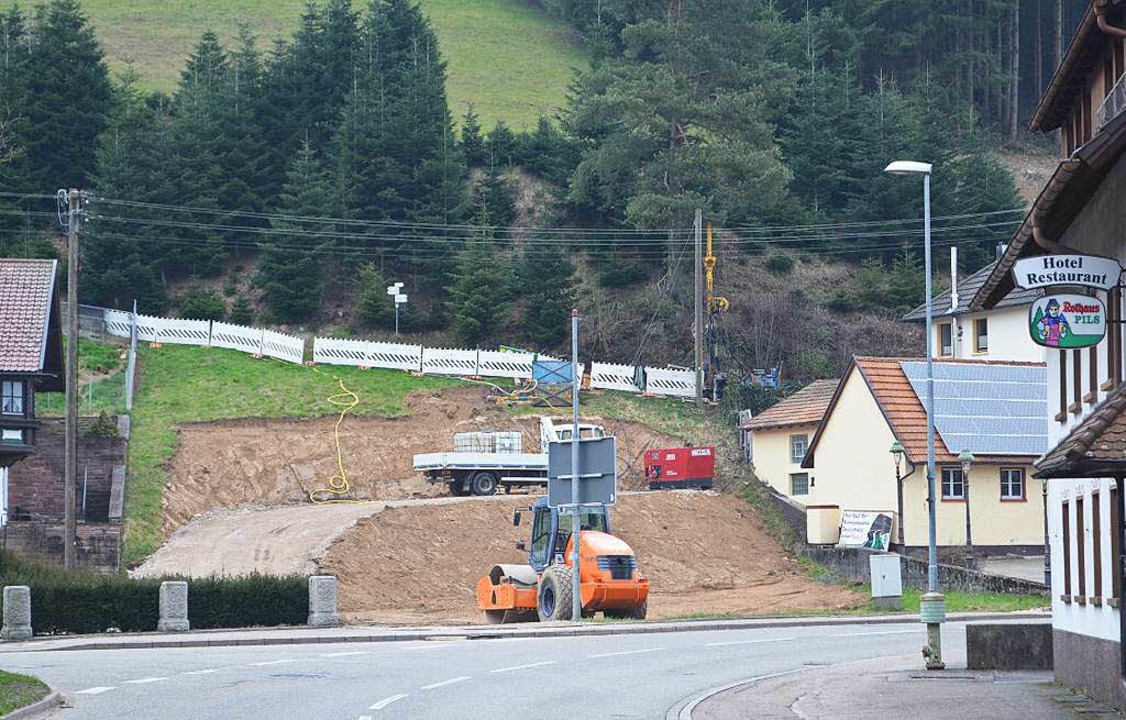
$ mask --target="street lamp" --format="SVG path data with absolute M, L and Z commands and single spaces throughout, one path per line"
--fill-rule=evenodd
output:
M 941 624 L 945 619 L 944 597 L 938 591 L 935 475 L 936 471 L 934 417 L 933 340 L 932 317 L 933 313 L 931 251 L 930 183 L 932 164 L 910 161 L 896 161 L 889 164 L 884 171 L 896 175 L 923 176 L 924 226 L 924 244 L 926 328 L 926 392 L 928 519 L 928 591 L 920 600 L 920 619 L 927 624 L 928 646 L 923 650 L 927 669 L 941 669 L 945 668 L 941 655 Z
M 397 282 L 387 287 L 387 294 L 393 297 L 395 313 L 395 335 L 399 335 L 399 312 L 400 306 L 406 304 L 408 296 L 400 292 L 405 283 Z
M 972 452 L 963 448 L 958 457 L 963 473 L 963 485 L 965 498 L 966 522 L 966 552 L 965 563 L 967 568 L 975 570 L 975 561 L 972 542 L 970 498 L 970 472 L 974 459 Z
M 897 439 L 892 444 L 890 450 L 894 460 L 896 475 L 897 499 L 897 511 L 898 515 L 897 522 L 898 529 L 897 536 L 897 541 L 900 547 L 900 553 L 904 552 L 905 545 L 904 541 L 903 510 L 904 505 L 903 500 L 902 474 L 901 474 L 904 449 L 901 443 Z

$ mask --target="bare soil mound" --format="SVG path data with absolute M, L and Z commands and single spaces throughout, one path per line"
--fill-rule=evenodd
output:
M 165 534 L 170 535 L 196 515 L 219 508 L 235 508 L 247 505 L 281 505 L 307 502 L 310 490 L 325 486 L 338 469 L 333 432 L 336 417 L 303 421 L 291 420 L 249 419 L 183 425 L 179 430 L 179 442 L 164 493 Z M 454 388 L 431 394 L 420 394 L 410 397 L 411 415 L 396 419 L 346 417 L 340 431 L 344 465 L 351 488 L 350 499 L 377 500 L 436 497 L 447 494 L 444 486 L 430 485 L 412 468 L 413 454 L 449 450 L 453 432 L 481 430 L 523 430 L 525 448 L 534 451 L 539 445 L 538 417 L 515 417 L 483 401 L 484 392 L 478 388 Z M 585 418 L 589 422 L 601 422 L 619 438 L 619 481 L 624 490 L 644 486 L 642 454 L 648 448 L 679 444 L 680 441 L 633 423 Z
M 655 619 L 719 613 L 754 614 L 853 607 L 863 603 L 864 598 L 843 588 L 813 582 L 764 530 L 753 511 L 739 498 L 711 493 L 680 491 L 624 495 L 612 513 L 615 530 L 635 549 L 643 572 L 653 581 L 648 615 Z M 499 498 L 493 502 L 455 503 L 438 506 L 389 508 L 363 520 L 332 544 L 320 564 L 320 571 L 339 576 L 341 610 L 350 620 L 393 623 L 460 623 L 481 621 L 473 600 L 476 580 L 495 562 L 521 563 L 527 557 L 514 549 L 514 539 L 527 537 L 527 527 L 514 528 L 511 523 L 512 508 L 528 504 L 528 498 Z

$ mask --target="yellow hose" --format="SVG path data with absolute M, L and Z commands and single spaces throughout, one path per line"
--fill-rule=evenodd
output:
M 338 472 L 328 480 L 328 487 L 313 488 L 307 495 L 313 504 L 359 504 L 366 502 L 342 497 L 352 492 L 343 461 L 343 455 L 340 434 L 340 429 L 346 415 L 359 404 L 359 398 L 357 394 L 346 387 L 342 379 L 337 376 L 326 373 L 313 366 L 307 366 L 313 371 L 333 378 L 339 385 L 341 392 L 327 398 L 329 403 L 342 408 L 334 427 L 334 439 Z

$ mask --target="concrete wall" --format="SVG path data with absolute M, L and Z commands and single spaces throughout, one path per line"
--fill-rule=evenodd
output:
M 808 444 L 812 440 L 817 428 L 817 423 L 765 430 L 755 430 L 751 434 L 753 466 L 756 477 L 769 485 L 779 493 L 792 498 L 796 502 L 806 504 L 808 500 L 808 495 L 791 496 L 790 475 L 796 473 L 808 473 L 811 479 L 816 477 L 814 470 L 802 470 L 800 461 L 792 462 L 790 440 L 793 435 L 806 435 Z

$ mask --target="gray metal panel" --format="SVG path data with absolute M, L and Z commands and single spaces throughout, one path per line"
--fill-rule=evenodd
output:
M 616 501 L 617 487 L 616 438 L 612 437 L 581 439 L 579 447 L 580 503 L 600 503 L 612 506 Z M 572 501 L 571 479 L 572 473 L 571 445 L 569 441 L 551 442 L 548 447 L 548 498 L 550 506 L 570 505 Z
M 962 363 L 934 363 L 935 425 L 949 451 L 956 454 L 965 448 L 978 455 L 1023 455 L 1038 456 L 1047 450 L 1048 434 L 1047 411 L 1047 370 L 1043 367 Z M 925 403 L 926 387 L 926 362 L 902 362 L 901 366 L 919 400 Z

